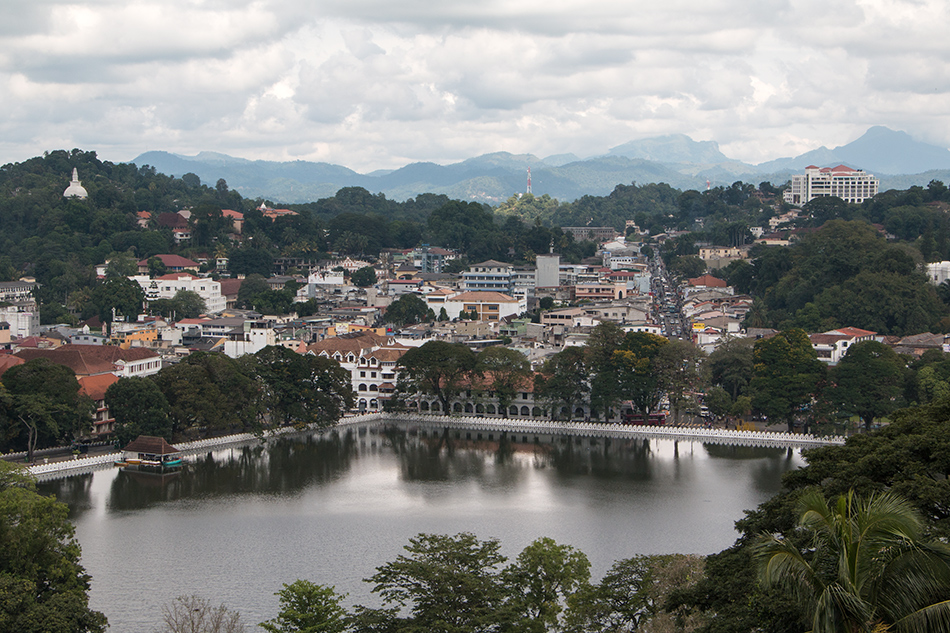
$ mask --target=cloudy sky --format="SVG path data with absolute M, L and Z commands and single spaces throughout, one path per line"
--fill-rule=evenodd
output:
M 596 155 L 629 140 L 674 133 L 718 142 L 727 156 L 755 163 L 852 141 L 873 125 L 884 125 L 941 146 L 950 146 L 950 4 L 945 0 L 466 0 L 7 0 L 0 24 L 0 162 L 18 161 L 55 149 L 96 150 L 103 159 L 123 162 L 151 149 L 192 155 L 206 149 L 254 159 L 327 161 L 366 171 L 420 161 L 447 163 L 489 152 Z

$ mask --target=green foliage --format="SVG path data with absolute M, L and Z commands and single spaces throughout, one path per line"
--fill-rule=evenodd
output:
M 425 319 L 429 309 L 425 301 L 415 294 L 408 293 L 402 295 L 393 301 L 387 308 L 385 314 L 386 322 L 391 323 L 397 326 L 402 326 L 421 322 Z
M 476 358 L 475 373 L 482 376 L 485 388 L 497 398 L 499 407 L 507 418 L 510 404 L 532 374 L 530 364 L 522 353 L 512 349 L 501 346 L 492 346 L 479 353 Z
M 245 430 L 257 429 L 260 406 L 260 390 L 254 379 L 249 376 L 238 362 L 220 353 L 194 352 L 177 364 L 163 369 L 153 378 L 169 403 L 168 415 L 172 421 L 172 429 L 175 436 L 184 433 L 206 434 L 235 427 Z
M 74 529 L 67 519 L 68 508 L 51 497 L 40 496 L 35 490 L 31 479 L 19 473 L 16 466 L 0 460 L 0 630 L 22 633 L 72 633 L 105 631 L 107 625 L 106 616 L 88 607 L 89 577 L 80 563 L 80 547 L 74 536 Z
M 764 583 L 789 588 L 811 615 L 811 630 L 815 633 L 880 630 L 882 626 L 890 630 L 914 632 L 945 631 L 950 625 L 950 549 L 945 543 L 923 541 L 922 522 L 908 502 L 889 492 L 862 499 L 850 493 L 830 505 L 819 491 L 808 491 L 801 498 L 799 526 L 810 537 L 804 549 L 790 539 L 779 536 L 761 537 L 754 550 Z
M 563 415 L 568 421 L 574 418 L 576 408 L 582 406 L 590 393 L 589 376 L 589 367 L 587 363 L 585 349 L 577 347 L 567 347 L 546 361 L 540 374 L 535 375 L 534 391 L 537 398 L 551 406 L 552 419 L 560 419 Z
M 400 392 L 404 395 L 416 392 L 432 394 L 440 400 L 443 412 L 447 414 L 451 411 L 450 406 L 451 400 L 460 393 L 469 381 L 476 364 L 476 356 L 466 345 L 441 341 L 429 341 L 419 347 L 412 348 L 401 357 L 397 365 L 402 368 Z
M 34 449 L 68 443 L 91 430 L 92 401 L 80 394 L 78 382 L 73 371 L 65 366 L 56 364 L 43 357 L 9 368 L 3 375 L 0 402 L 0 417 L 4 422 L 6 441 L 2 449 L 26 450 L 31 462 Z
M 563 607 L 577 592 L 588 586 L 590 575 L 590 563 L 583 553 L 568 545 L 559 545 L 552 539 L 545 537 L 536 540 L 527 546 L 518 556 L 514 562 L 503 570 L 501 579 L 510 595 L 509 611 L 517 618 L 529 624 L 521 630 L 542 632 L 559 629 Z
M 612 354 L 612 369 L 618 383 L 619 392 L 624 399 L 629 398 L 635 410 L 646 417 L 655 410 L 666 390 L 669 373 L 661 372 L 657 362 L 662 349 L 670 343 L 668 339 L 653 334 L 642 332 L 627 332 L 618 350 Z
M 497 540 L 480 541 L 471 533 L 462 533 L 454 536 L 419 534 L 405 548 L 407 553 L 380 567 L 367 581 L 373 583 L 373 592 L 380 595 L 384 605 L 396 609 L 358 609 L 355 620 L 355 631 L 438 631 L 446 633 L 473 633 L 499 630 L 506 618 L 503 607 L 505 596 L 498 568 L 505 560 Z
M 196 292 L 182 289 L 177 291 L 172 299 L 159 299 L 149 302 L 148 307 L 149 311 L 154 314 L 159 314 L 168 318 L 174 318 L 178 319 L 187 318 L 195 318 L 206 312 L 206 306 L 205 302 Z
M 790 432 L 792 431 L 794 418 L 811 400 L 825 374 L 825 365 L 819 361 L 806 333 L 799 329 L 791 329 L 779 333 L 773 337 L 756 341 L 753 352 L 754 367 L 749 389 L 754 407 L 769 417 L 786 420 Z
M 143 309 L 145 300 L 144 292 L 139 284 L 126 277 L 112 277 L 93 289 L 92 300 L 97 309 L 99 318 L 110 327 L 115 317 L 121 316 L 128 320 L 134 321 Z
M 702 616 L 688 613 L 683 609 L 665 611 L 672 592 L 691 589 L 702 577 L 704 559 L 699 556 L 677 555 L 641 555 L 615 562 L 599 584 L 584 587 L 569 598 L 565 630 L 571 633 L 599 633 L 609 631 L 693 631 L 706 619 Z
M 263 405 L 272 417 L 284 424 L 294 424 L 302 427 L 313 424 L 328 426 L 337 422 L 345 411 L 353 406 L 354 400 L 350 373 L 335 361 L 324 357 L 310 354 L 299 354 L 281 346 L 267 346 L 252 356 L 242 359 L 250 374 L 260 381 L 262 389 Z
M 733 400 L 741 395 L 752 380 L 753 372 L 753 348 L 755 340 L 747 338 L 729 338 L 721 343 L 710 355 L 706 364 L 712 384 L 720 386 L 727 391 Z
M 163 437 L 170 442 L 172 438 L 172 424 L 167 414 L 168 403 L 165 397 L 153 380 L 141 377 L 121 378 L 107 389 L 105 399 L 111 415 L 115 418 L 115 437 L 121 447 L 141 435 Z
M 873 420 L 887 415 L 898 407 L 905 380 L 906 362 L 889 347 L 876 341 L 863 341 L 852 346 L 841 360 L 830 372 L 831 387 L 828 394 L 829 398 L 839 411 L 858 416 L 863 420 L 866 429 L 870 429 Z
M 374 285 L 377 281 L 375 270 L 372 266 L 366 266 L 355 271 L 351 277 L 351 283 L 359 287 L 368 287 Z
M 270 633 L 343 633 L 346 626 L 345 618 L 346 612 L 341 603 L 344 597 L 336 593 L 334 587 L 316 584 L 306 580 L 299 579 L 290 584 L 284 584 L 282 589 L 275 594 L 279 597 L 280 610 L 276 618 L 260 623 L 259 626 Z

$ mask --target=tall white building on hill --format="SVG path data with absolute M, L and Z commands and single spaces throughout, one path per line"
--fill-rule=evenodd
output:
M 844 165 L 821 168 L 811 165 L 805 168 L 805 174 L 792 175 L 790 188 L 784 192 L 784 199 L 787 203 L 800 206 L 818 197 L 837 197 L 849 203 L 860 203 L 876 195 L 879 190 L 879 180 L 872 175 L 860 170 L 855 170 Z

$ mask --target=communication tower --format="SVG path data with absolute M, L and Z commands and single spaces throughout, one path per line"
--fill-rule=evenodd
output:
M 531 173 L 530 167 L 528 167 L 527 170 L 527 183 L 526 194 L 531 194 L 532 192 Z

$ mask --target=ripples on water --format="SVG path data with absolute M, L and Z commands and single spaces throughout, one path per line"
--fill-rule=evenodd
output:
M 731 545 L 736 535 L 732 524 L 779 489 L 781 474 L 802 464 L 798 451 L 654 440 L 597 439 L 458 432 L 403 425 L 399 428 L 365 427 L 345 433 L 332 432 L 220 450 L 192 458 L 179 473 L 161 476 L 110 469 L 41 483 L 40 488 L 70 505 L 87 571 L 93 576 L 92 605 L 108 615 L 112 633 L 152 630 L 160 622 L 160 607 L 178 595 L 196 593 L 240 611 L 251 625 L 277 614 L 276 590 L 299 577 L 334 586 L 349 595 L 348 603 L 376 604 L 364 581 L 380 565 L 395 558 L 410 538 L 420 532 L 452 534 L 468 530 L 483 539 L 498 538 L 510 558 L 537 537 L 548 536 L 586 552 L 596 579 L 616 560 L 643 553 L 712 553 Z

